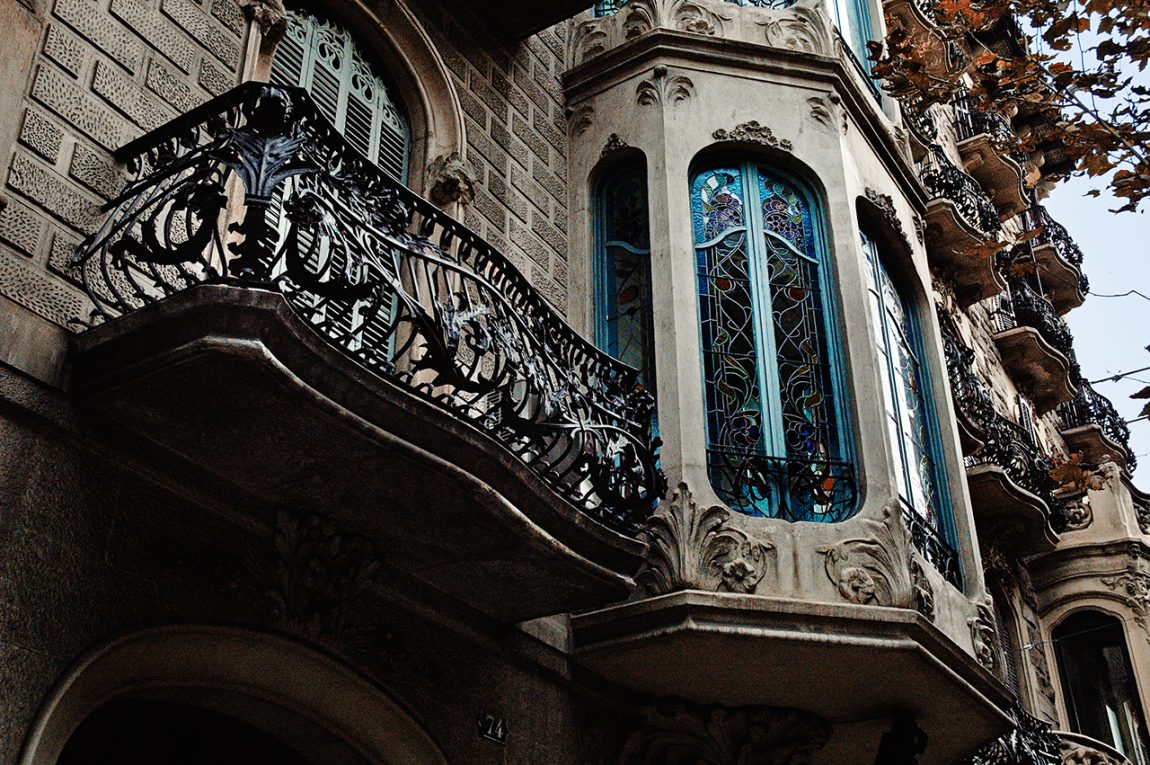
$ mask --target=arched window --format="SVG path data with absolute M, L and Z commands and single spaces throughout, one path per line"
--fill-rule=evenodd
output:
M 638 165 L 609 176 L 598 186 L 596 211 L 595 314 L 596 344 L 611 355 L 640 370 L 640 382 L 654 394 L 654 371 L 648 202 L 645 167 Z
M 691 193 L 703 358 L 708 472 L 717 494 L 734 509 L 748 514 L 792 520 L 835 522 L 851 516 L 856 508 L 845 408 L 841 404 L 840 368 L 826 252 L 817 208 L 806 193 L 780 174 L 748 162 L 707 169 L 693 175 Z
M 1137 765 L 1148 765 L 1150 758 L 1147 751 L 1148 738 L 1136 681 L 1127 649 L 1122 623 L 1114 617 L 1095 611 L 1083 611 L 1071 615 L 1053 629 L 1052 635 L 1062 688 L 1071 729 L 1112 746 Z
M 401 181 L 406 181 L 410 148 L 410 126 L 384 79 L 344 28 L 303 11 L 288 11 L 288 28 L 276 49 L 269 80 L 276 85 L 302 87 L 307 90 L 320 110 L 355 148 L 386 172 Z
M 917 316 L 909 299 L 899 291 L 889 275 L 875 239 L 861 231 L 862 248 L 868 263 L 868 290 L 873 322 L 878 334 L 877 347 L 889 436 L 896 456 L 899 494 L 904 505 L 945 537 L 952 537 L 949 526 L 950 517 L 935 416 L 929 394 L 929 378 L 923 364 L 924 346 Z

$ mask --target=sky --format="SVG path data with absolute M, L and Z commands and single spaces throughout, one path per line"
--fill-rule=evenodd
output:
M 1109 213 L 1119 205 L 1114 198 L 1105 194 L 1097 199 L 1085 196 L 1088 189 L 1104 187 L 1102 179 L 1072 178 L 1060 184 L 1043 203 L 1055 219 L 1066 227 L 1084 252 L 1083 269 L 1090 281 L 1090 292 L 1083 306 L 1069 312 L 1065 317 L 1075 337 L 1075 349 L 1085 377 L 1092 382 L 1123 372 L 1150 366 L 1150 300 L 1134 295 L 1123 297 L 1101 297 L 1137 290 L 1150 298 L 1150 213 Z M 1150 384 L 1149 370 L 1115 382 L 1098 382 L 1094 386 L 1098 392 L 1108 397 L 1127 421 L 1136 417 L 1146 401 L 1129 399 L 1130 395 Z M 1131 447 L 1140 464 L 1134 475 L 1134 484 L 1144 490 L 1150 489 L 1150 421 L 1131 423 Z

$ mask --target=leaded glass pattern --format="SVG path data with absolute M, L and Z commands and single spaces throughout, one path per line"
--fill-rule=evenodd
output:
M 897 478 L 900 499 L 937 531 L 943 529 L 942 517 L 943 498 L 936 440 L 932 433 L 932 410 L 927 397 L 927 376 L 922 363 L 922 339 L 910 305 L 896 287 L 885 267 L 874 239 L 862 231 L 861 244 L 868 263 L 867 278 L 872 321 L 877 331 L 877 355 L 882 376 L 883 399 L 889 438 L 898 460 Z
M 797 0 L 725 0 L 736 5 L 778 9 L 790 7 Z M 593 6 L 594 15 L 598 17 L 611 16 L 627 4 L 628 0 L 601 0 Z
M 643 166 L 637 166 L 613 176 L 600 186 L 597 223 L 597 266 L 596 337 L 598 345 L 613 356 L 640 370 L 639 381 L 654 392 L 654 373 L 650 254 L 646 175 Z
M 827 346 L 830 323 L 824 304 L 820 252 L 811 204 L 792 184 L 755 165 L 710 168 L 693 177 L 691 193 L 703 361 L 709 475 L 718 494 L 734 509 L 748 514 L 792 520 L 838 521 L 854 513 L 855 492 L 851 465 L 843 459 L 832 357 Z

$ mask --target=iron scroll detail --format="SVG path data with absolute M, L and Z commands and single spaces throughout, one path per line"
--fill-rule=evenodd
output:
M 80 246 L 71 264 L 95 308 L 85 326 L 115 319 L 195 285 L 209 283 L 275 290 L 330 344 L 372 371 L 492 436 L 568 502 L 619 532 L 633 535 L 665 492 L 666 483 L 658 464 L 659 440 L 652 437 L 653 397 L 637 383 L 637 371 L 603 353 L 574 331 L 496 248 L 360 156 L 320 114 L 304 90 L 247 82 L 122 148 L 117 156 L 129 169 L 129 181 L 123 193 L 108 204 L 104 225 Z

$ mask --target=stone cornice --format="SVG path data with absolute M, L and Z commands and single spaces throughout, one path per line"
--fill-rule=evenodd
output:
M 752 75 L 771 74 L 831 87 L 841 99 L 841 103 L 897 183 L 916 213 L 924 213 L 927 200 L 913 167 L 899 149 L 888 118 L 878 107 L 871 95 L 858 80 L 858 75 L 841 59 L 729 39 L 722 39 L 658 28 L 596 56 L 566 72 L 563 79 L 569 102 L 575 103 L 646 71 L 654 63 L 666 64 L 669 59 L 681 66 L 712 67 L 717 71 L 743 70 Z

